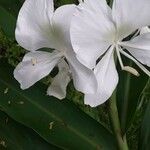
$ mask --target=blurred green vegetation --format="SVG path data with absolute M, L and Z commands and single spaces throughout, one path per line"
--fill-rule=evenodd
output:
M 80 93 L 75 90 L 73 86 L 72 81 L 68 86 L 67 94 L 67 98 L 70 100 L 71 100 L 81 109 L 93 118 L 104 125 L 107 129 L 111 131 L 110 125 L 108 112 L 108 108 L 107 103 L 104 104 L 96 108 L 92 108 L 88 106 L 85 106 L 83 102 L 83 94 Z M 27 50 L 25 50 L 19 46 L 15 40 L 6 36 L 0 27 L 0 57 L 5 57 L 8 61 L 8 63 L 14 66 L 16 66 L 22 59 L 26 51 Z M 138 148 L 138 144 L 140 131 L 140 127 L 145 110 L 146 107 L 149 100 L 150 95 L 146 95 L 146 93 L 143 98 L 143 102 L 138 109 L 132 125 L 128 131 L 127 136 L 129 146 L 131 150 L 137 150 Z M 75 3 L 77 4 L 79 2 L 76 0 L 55 0 L 55 8 L 56 8 L 64 4 Z M 52 76 L 49 76 L 42 80 L 43 84 L 44 83 L 48 85 L 51 81 Z M 20 2 L 23 2 L 23 0 L 20 0 Z

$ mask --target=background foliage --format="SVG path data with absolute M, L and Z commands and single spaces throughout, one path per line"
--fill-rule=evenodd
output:
M 91 108 L 83 104 L 83 95 L 75 90 L 71 82 L 68 87 L 67 98 L 61 102 L 54 98 L 45 96 L 45 91 L 46 85 L 50 84 L 53 74 L 52 74 L 28 90 L 24 91 L 20 90 L 18 83 L 13 78 L 13 69 L 21 60 L 26 51 L 17 44 L 15 40 L 14 33 L 17 16 L 19 10 L 24 0 L 12 0 L 8 1 L 4 0 L 0 0 L 0 149 L 16 150 L 29 149 L 41 150 L 53 149 L 88 150 L 113 150 L 117 149 L 115 141 L 112 132 L 111 125 L 109 119 L 108 104 L 106 103 L 96 108 Z M 150 142 L 150 119 L 149 121 L 150 113 L 150 82 L 148 82 L 148 77 L 141 72 L 141 76 L 138 78 L 131 75 L 120 70 L 120 80 L 117 92 L 119 114 L 123 134 L 126 134 L 129 146 L 131 150 L 150 150 L 149 140 Z M 64 4 L 74 3 L 78 4 L 77 0 L 55 0 L 55 8 L 56 8 Z M 133 65 L 132 63 L 125 60 L 127 64 Z

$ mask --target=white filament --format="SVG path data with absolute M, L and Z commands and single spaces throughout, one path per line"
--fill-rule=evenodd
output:
M 145 72 L 149 77 L 150 75 L 150 71 L 149 71 L 140 63 L 133 57 L 131 56 L 127 53 L 122 50 L 119 51 L 125 56 L 130 59 L 134 62 L 136 63 L 134 64 L 136 64 L 140 67 L 143 72 Z

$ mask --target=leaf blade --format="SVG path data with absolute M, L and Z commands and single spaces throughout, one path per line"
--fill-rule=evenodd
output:
M 145 101 L 146 101 L 147 106 L 145 111 L 141 126 L 140 138 L 138 139 L 140 139 L 139 142 L 139 150 L 149 150 L 150 146 L 150 141 L 149 143 L 150 139 L 150 118 L 149 120 L 150 116 L 150 79 L 149 82 L 148 82 L 146 87 L 143 93 L 142 99 Z
M 46 142 L 40 137 L 36 134 L 30 129 L 27 128 L 13 120 L 3 112 L 1 110 L 0 112 L 0 136 L 1 146 L 2 148 L 6 148 L 10 150 L 24 150 L 28 149 L 30 150 L 34 149 L 39 150 L 50 150 L 48 149 L 55 150 L 60 150 L 60 149 L 54 146 L 49 144 Z
M 60 102 L 60 101 L 55 98 L 51 97 L 45 96 L 45 92 L 46 90 L 44 86 L 44 89 L 42 84 L 38 84 L 30 89 L 25 91 L 20 90 L 18 86 L 16 86 L 16 82 L 13 78 L 12 73 L 12 69 L 10 70 L 11 67 L 5 64 L 5 66 L 2 60 L 0 63 L 0 70 L 2 70 L 0 77 L 0 85 L 1 83 L 0 92 L 0 96 L 2 100 L 0 101 L 0 105 L 6 113 L 16 120 L 35 130 L 38 133 L 46 140 L 51 143 L 65 149 L 70 149 L 74 150 L 79 149 L 100 149 L 102 148 L 107 150 L 112 149 L 116 149 L 116 147 L 113 136 L 101 125 L 81 111 L 75 106 L 70 102 L 66 100 Z M 7 93 L 3 92 L 8 88 Z M 109 140 L 109 145 L 108 143 Z
M 2 7 L 0 5 L 0 26 L 6 35 L 11 38 L 14 38 L 15 34 L 14 36 L 15 31 L 15 27 L 16 21 L 15 17 L 13 16 L 6 10 Z

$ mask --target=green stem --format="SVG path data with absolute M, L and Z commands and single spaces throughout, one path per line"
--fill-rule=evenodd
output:
M 109 104 L 110 116 L 113 129 L 114 133 L 116 137 L 117 142 L 119 150 L 128 150 L 127 140 L 126 139 L 126 135 L 122 136 L 122 134 L 120 124 L 118 112 L 117 105 L 116 96 L 116 92 L 114 92 L 110 100 L 109 99 Z
M 128 73 L 125 81 L 125 85 L 124 90 L 125 88 L 124 97 L 122 108 L 121 121 L 121 126 L 124 133 L 126 125 L 127 117 L 127 112 L 129 104 L 129 95 L 130 87 L 131 75 L 132 74 Z M 129 66 L 132 66 L 132 61 L 130 61 Z

